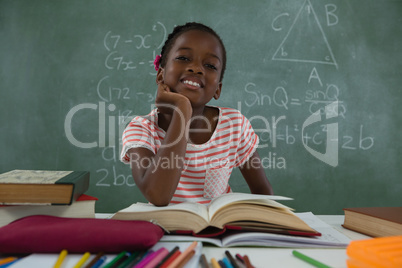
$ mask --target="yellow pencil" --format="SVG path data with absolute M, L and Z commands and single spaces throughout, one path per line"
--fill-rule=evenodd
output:
M 211 258 L 211 263 L 213 268 L 221 268 L 221 267 L 215 258 Z
M 68 251 L 66 250 L 62 250 L 60 253 L 58 258 L 56 262 L 53 267 L 54 268 L 59 268 L 63 262 L 68 253 Z
M 91 254 L 88 252 L 87 251 L 75 265 L 74 268 L 80 268 L 89 258 Z

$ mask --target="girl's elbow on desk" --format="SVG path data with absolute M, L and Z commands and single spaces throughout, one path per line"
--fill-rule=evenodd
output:
M 174 195 L 169 195 L 168 193 L 164 192 L 161 193 L 158 191 L 153 187 L 150 188 L 152 189 L 149 189 L 143 192 L 143 194 L 149 202 L 156 206 L 165 206 L 169 205 L 170 202 L 173 196 Z

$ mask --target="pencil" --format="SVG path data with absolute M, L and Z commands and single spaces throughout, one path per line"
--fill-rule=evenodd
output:
M 221 268 L 227 268 L 224 262 L 222 261 L 224 260 L 219 260 L 218 262 Z
M 113 260 L 105 265 L 104 268 L 110 268 L 112 267 L 117 263 L 125 256 L 126 256 L 127 252 L 128 251 L 124 251 L 122 252 L 116 256 Z
M 7 258 L 0 259 L 0 265 L 3 265 L 8 264 L 18 259 L 15 257 L 5 257 Z
M 102 252 L 98 253 L 85 267 L 86 268 L 92 268 L 90 267 L 94 266 L 95 263 L 97 263 L 97 261 L 105 254 Z
M 203 268 L 209 268 L 209 265 L 206 258 L 205 254 L 203 254 L 200 256 L 199 263 L 200 267 Z
M 10 261 L 5 263 L 0 264 L 0 268 L 1 267 L 3 268 L 12 266 L 12 265 L 20 260 L 19 258 L 15 257 L 12 261 L 10 258 Z
M 139 261 L 145 253 L 144 251 L 143 253 L 137 252 L 133 252 L 125 261 L 118 266 L 118 268 L 122 268 L 131 267 Z
M 137 268 L 137 267 L 140 268 L 144 268 L 157 254 L 157 252 L 152 250 L 149 250 L 145 256 L 134 266 Z
M 233 267 L 235 268 L 239 268 L 238 264 L 234 258 L 228 250 L 227 251 L 226 249 L 225 254 L 228 258 L 228 259 Z
M 169 252 L 166 248 L 162 247 L 163 248 L 158 249 L 153 257 L 144 267 L 145 268 L 154 268 L 161 260 L 165 258 L 165 256 L 169 254 Z
M 215 258 L 211 258 L 211 264 L 213 268 L 221 268 L 221 267 L 218 262 Z
M 224 264 L 227 268 L 234 268 L 230 261 L 227 257 L 223 258 L 222 260 Z
M 174 266 L 177 268 L 181 268 L 184 267 L 195 254 L 195 250 L 191 250 L 177 265 L 178 266 Z
M 330 268 L 330 267 L 318 261 L 303 254 L 295 250 L 293 250 L 292 253 L 294 256 L 316 267 L 321 268 Z
M 177 250 L 179 251 L 175 251 L 160 267 L 163 268 L 167 268 L 177 257 L 181 255 L 181 251 Z
M 194 250 L 198 243 L 196 242 L 198 241 L 194 241 L 187 249 L 183 251 L 183 253 L 178 256 L 168 267 L 169 268 L 175 268 L 182 260 L 186 258 L 188 254 L 190 254 L 191 251 Z
M 180 249 L 178 248 L 180 247 L 176 246 L 168 253 L 169 254 L 157 264 L 155 268 L 159 268 L 174 254 Z
M 241 255 L 237 253 L 235 256 L 237 261 L 238 261 L 238 265 L 241 267 L 247 268 L 246 267 L 244 260 L 242 255 L 241 257 Z
M 66 250 L 62 250 L 60 253 L 58 258 L 56 262 L 53 267 L 55 268 L 59 268 L 63 262 L 68 253 L 68 251 Z
M 80 268 L 89 258 L 91 254 L 89 252 L 85 252 L 87 253 L 84 253 L 80 260 L 75 264 L 74 268 Z
M 247 255 L 244 255 L 243 258 L 244 262 L 246 266 L 246 268 L 253 268 L 253 266 L 250 261 Z
M 94 265 L 90 267 L 92 268 L 97 268 L 101 267 L 106 260 L 107 258 L 106 256 L 102 256 L 101 258 L 97 260 L 97 262 L 93 264 Z

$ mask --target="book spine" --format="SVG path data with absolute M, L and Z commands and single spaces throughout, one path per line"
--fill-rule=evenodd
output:
M 89 189 L 90 175 L 91 174 L 87 171 L 73 171 L 73 172 L 62 178 L 55 183 L 58 184 L 69 184 L 73 186 L 70 200 L 69 204 L 70 206 L 72 202 L 76 200 L 84 193 Z M 52 204 L 55 205 L 57 204 Z

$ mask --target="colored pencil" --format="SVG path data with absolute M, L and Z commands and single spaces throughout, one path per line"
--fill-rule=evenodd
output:
M 242 256 L 239 254 L 237 254 L 235 255 L 236 259 L 237 259 L 242 263 L 244 264 L 244 260 Z
M 221 268 L 227 268 L 224 262 L 222 261 L 224 260 L 219 260 L 218 262 Z
M 222 259 L 223 263 L 225 264 L 226 268 L 234 268 L 230 261 L 227 257 L 226 257 Z
M 180 268 L 184 267 L 190 260 L 195 254 L 195 250 L 191 250 L 175 267 Z
M 74 266 L 74 268 L 78 268 L 82 267 L 82 266 L 89 258 L 91 254 L 89 252 L 85 252 L 87 253 L 84 253 L 82 257 L 80 259 Z
M 4 268 L 12 266 L 12 265 L 20 260 L 20 258 L 16 258 L 8 262 L 1 264 L 0 263 L 0 268 Z
M 85 267 L 86 268 L 90 268 L 94 266 L 94 264 L 105 254 L 102 252 L 98 253 Z
M 245 265 L 246 265 L 246 268 L 253 268 L 253 266 L 250 261 L 248 256 L 246 255 L 243 256 L 243 257 Z
M 182 260 L 186 258 L 188 254 L 190 254 L 191 251 L 195 249 L 198 244 L 197 240 L 196 242 L 195 240 L 187 249 L 183 251 L 183 253 L 178 256 L 168 267 L 169 268 L 175 268 Z
M 99 259 L 90 267 L 93 268 L 98 268 L 106 261 L 107 257 L 105 256 L 101 256 L 100 259 Z
M 153 257 L 144 267 L 145 268 L 153 268 L 162 260 L 169 254 L 169 252 L 166 248 L 162 247 L 163 248 L 158 249 Z
M 215 258 L 211 258 L 211 264 L 213 268 L 221 268 L 221 267 L 218 262 Z
M 175 252 L 179 250 L 179 247 L 177 246 L 175 246 L 164 259 L 163 259 L 157 264 L 155 268 L 160 268 L 174 253 L 175 255 Z
M 114 266 L 118 261 L 119 263 L 119 260 L 125 256 L 126 256 L 127 252 L 128 251 L 124 251 L 120 253 L 113 259 L 113 260 L 105 265 L 104 268 L 110 268 Z
M 226 249 L 225 254 L 233 267 L 235 268 L 239 268 L 239 267 L 236 261 L 229 251 L 227 250 Z
M 207 260 L 205 254 L 203 254 L 200 256 L 199 263 L 200 267 L 203 268 L 209 268 L 209 265 Z
M 56 262 L 53 267 L 55 268 L 59 268 L 63 262 L 68 253 L 68 251 L 66 250 L 62 250 L 60 253 L 58 258 Z
M 176 251 L 159 267 L 161 268 L 167 268 L 177 257 L 181 255 L 181 251 L 177 250 L 179 251 Z
M 316 267 L 321 268 L 330 268 L 330 267 L 316 260 L 301 253 L 295 250 L 293 250 L 292 253 L 294 256 Z
M 124 268 L 131 267 L 135 264 L 139 262 L 145 254 L 147 252 L 143 251 L 145 252 L 135 252 L 131 253 L 131 255 L 122 263 L 117 267 L 119 268 Z

